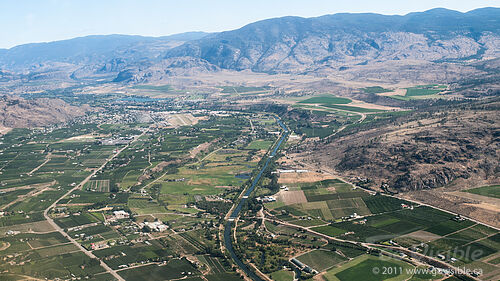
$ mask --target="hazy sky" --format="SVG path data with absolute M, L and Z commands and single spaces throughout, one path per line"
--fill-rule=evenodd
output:
M 433 8 L 442 7 L 462 11 L 467 11 L 481 7 L 500 7 L 500 0 L 337 0 L 178 0 L 174 1 L 170 0 L 0 0 L 0 48 L 7 48 L 24 43 L 52 41 L 93 34 L 133 34 L 149 36 L 160 36 L 189 31 L 204 31 L 211 32 L 235 29 L 252 22 L 263 19 L 289 15 L 308 17 L 344 12 L 373 12 L 385 14 L 404 14 L 415 11 L 422 11 Z

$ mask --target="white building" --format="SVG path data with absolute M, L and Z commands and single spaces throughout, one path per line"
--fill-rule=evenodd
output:
M 144 222 L 144 225 L 152 231 L 161 232 L 162 232 L 168 229 L 168 226 L 164 224 L 160 221 L 157 221 L 153 222 Z
M 130 214 L 123 210 L 118 210 L 120 211 L 113 211 L 113 216 L 114 214 L 115 219 L 125 219 L 130 217 Z

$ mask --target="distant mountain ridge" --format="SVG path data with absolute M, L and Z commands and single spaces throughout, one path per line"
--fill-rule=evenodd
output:
M 170 77 L 226 70 L 236 71 L 249 70 L 256 72 L 306 74 L 330 73 L 382 63 L 415 62 L 436 63 L 457 62 L 500 57 L 500 8 L 483 8 L 464 13 L 440 8 L 406 15 L 383 15 L 370 13 L 356 14 L 343 13 L 312 18 L 290 17 L 275 18 L 256 22 L 235 30 L 209 34 L 198 32 L 162 37 L 148 37 L 121 35 L 91 36 L 47 43 L 26 44 L 6 50 L 0 50 L 0 80 L 16 79 L 20 80 L 47 79 L 57 78 L 77 81 L 82 78 L 98 75 L 114 76 L 110 79 L 116 82 L 154 82 Z M 400 68 L 407 63 L 399 63 Z
M 419 13 L 413 13 L 403 16 L 390 16 L 375 14 L 337 14 L 311 18 L 290 17 L 276 18 L 253 23 L 236 30 L 212 34 L 201 39 L 192 41 L 167 51 L 166 58 L 186 56 L 200 58 L 205 60 L 222 68 L 238 70 L 249 69 L 261 72 L 280 72 L 329 65 L 335 67 L 363 63 L 376 60 L 390 60 L 413 59 L 435 60 L 450 58 L 461 58 L 475 55 L 479 52 L 493 56 L 499 56 L 498 44 L 500 40 L 500 8 L 483 8 L 464 13 L 443 9 L 435 9 Z
M 169 36 L 155 37 L 150 37 L 131 35 L 121 35 L 117 34 L 109 35 L 94 35 L 64 40 L 45 43 L 33 43 L 16 46 L 9 49 L 0 49 L 0 66 L 7 68 L 20 69 L 39 64 L 61 62 L 79 64 L 93 64 L 107 62 L 117 58 L 124 60 L 128 60 L 153 59 L 162 55 L 177 42 L 181 44 L 186 41 L 199 39 L 209 34 L 202 32 L 188 32 Z

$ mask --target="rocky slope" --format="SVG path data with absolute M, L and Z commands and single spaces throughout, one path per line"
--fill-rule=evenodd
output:
M 384 61 L 413 60 L 438 61 L 455 60 L 465 60 L 484 57 L 498 57 L 500 53 L 500 9 L 486 8 L 464 13 L 443 9 L 435 9 L 420 13 L 413 13 L 403 16 L 389 16 L 374 14 L 338 14 L 312 18 L 288 17 L 265 20 L 250 24 L 240 29 L 211 35 L 198 40 L 191 41 L 167 51 L 166 58 L 186 56 L 200 58 L 225 69 L 241 70 L 248 69 L 260 72 L 290 72 L 295 73 L 315 71 L 319 68 L 327 68 L 335 70 L 344 70 L 352 66 Z
M 142 83 L 161 80 L 173 76 L 192 76 L 203 73 L 211 73 L 220 71 L 220 68 L 202 59 L 186 57 L 181 57 L 179 58 L 175 58 L 165 59 L 156 63 L 142 65 L 139 67 L 129 67 L 121 71 L 113 81 L 114 82 L 125 82 Z
M 498 113 L 500 106 L 498 98 L 493 101 L 461 105 L 444 104 L 431 110 L 423 110 L 404 116 L 369 122 L 361 126 L 347 129 L 334 142 L 320 144 L 314 148 L 302 148 L 306 151 L 312 149 L 312 153 L 305 158 L 312 162 L 333 169 L 359 183 L 374 189 L 384 189 L 395 192 L 443 187 L 459 179 L 466 181 L 470 179 L 476 181 L 480 179 L 487 181 L 500 179 L 500 117 Z
M 20 128 L 44 126 L 57 123 L 70 121 L 72 119 L 83 115 L 90 109 L 86 106 L 78 107 L 72 106 L 59 99 L 37 98 L 39 99 L 27 100 L 22 98 L 10 96 L 0 96 L 0 127 L 16 128 Z

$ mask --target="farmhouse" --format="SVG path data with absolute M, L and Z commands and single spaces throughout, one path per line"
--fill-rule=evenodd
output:
M 125 219 L 130 217 L 130 214 L 127 212 L 123 210 L 118 210 L 120 211 L 113 211 L 113 215 L 115 219 Z

